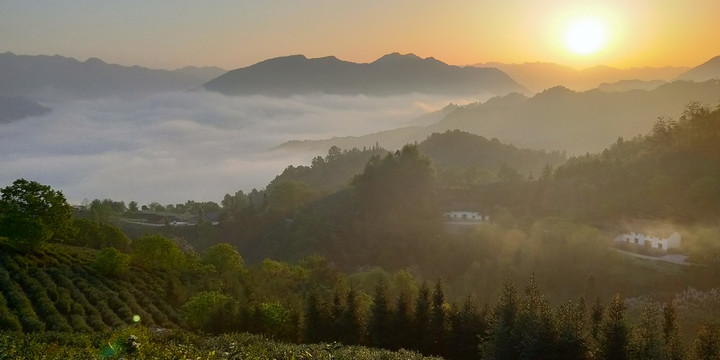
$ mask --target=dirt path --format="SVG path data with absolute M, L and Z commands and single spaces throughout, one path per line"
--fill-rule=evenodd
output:
M 614 249 L 621 253 L 625 254 L 639 258 L 656 261 L 662 261 L 676 264 L 686 266 L 690 266 L 694 264 L 685 261 L 688 256 L 680 254 L 667 254 L 663 256 L 658 257 L 639 254 L 619 249 Z

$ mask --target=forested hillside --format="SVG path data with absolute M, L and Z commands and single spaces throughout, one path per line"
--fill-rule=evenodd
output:
M 660 118 L 646 135 L 627 139 L 619 138 L 612 146 L 600 153 L 574 157 L 553 171 L 549 171 L 536 181 L 530 181 L 482 186 L 472 191 L 479 199 L 490 200 L 497 206 L 512 208 L 515 214 L 531 217 L 552 215 L 565 217 L 586 223 L 601 225 L 629 219 L 654 219 L 685 224 L 714 224 L 719 214 L 718 200 L 720 196 L 720 152 L 718 145 L 720 138 L 720 109 L 705 107 L 692 102 L 678 119 Z
M 457 130 L 432 134 L 417 145 L 421 153 L 430 159 L 441 184 L 448 187 L 466 187 L 471 185 L 496 181 L 502 176 L 507 176 L 508 172 L 524 177 L 534 174 L 539 175 L 546 166 L 556 167 L 566 161 L 565 153 L 558 152 L 547 152 L 542 150 L 522 149 L 509 144 L 504 144 L 496 139 L 489 140 L 481 136 Z M 311 166 L 289 166 L 267 186 L 268 192 L 286 182 L 299 182 L 321 192 L 335 192 L 346 187 L 355 176 L 361 173 L 369 160 L 374 156 L 385 156 L 389 151 L 376 145 L 370 148 L 344 150 L 335 146 L 331 147 L 325 157 L 318 156 L 313 159 Z

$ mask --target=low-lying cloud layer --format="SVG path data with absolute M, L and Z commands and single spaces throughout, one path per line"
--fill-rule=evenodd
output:
M 176 92 L 156 94 L 140 100 L 110 99 L 48 104 L 54 110 L 49 114 L 0 125 L 0 186 L 6 186 L 19 177 L 34 180 L 61 190 L 71 203 L 79 203 L 84 199 L 104 198 L 145 203 L 156 201 L 164 204 L 182 202 L 190 199 L 200 201 L 219 201 L 225 193 L 263 187 L 288 165 L 308 164 L 315 154 L 295 153 L 271 149 L 286 141 L 300 139 L 320 139 L 335 136 L 359 135 L 398 127 L 431 109 L 439 109 L 452 100 L 419 95 L 389 97 L 341 96 L 324 95 L 278 99 L 264 96 L 230 97 L 204 92 Z

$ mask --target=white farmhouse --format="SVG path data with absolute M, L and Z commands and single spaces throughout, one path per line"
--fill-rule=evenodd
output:
M 449 211 L 444 214 L 446 221 L 469 221 L 478 222 L 485 221 L 485 222 L 489 221 L 489 215 L 484 215 L 479 212 L 475 211 L 452 210 L 454 211 Z
M 621 243 L 632 244 L 643 247 L 665 251 L 674 248 L 679 248 L 681 244 L 681 236 L 678 232 L 674 232 L 666 238 L 663 238 L 642 233 L 632 232 L 621 234 L 615 238 L 615 244 Z

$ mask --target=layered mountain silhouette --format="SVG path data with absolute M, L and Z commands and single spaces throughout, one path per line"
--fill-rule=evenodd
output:
M 603 91 L 610 92 L 620 92 L 638 89 L 641 90 L 652 90 L 669 82 L 662 80 L 647 80 L 647 81 L 636 79 L 630 80 L 623 80 L 611 83 L 603 83 L 598 86 L 598 89 Z
M 356 63 L 340 60 L 335 57 L 314 58 L 310 59 L 302 55 L 296 55 L 271 59 L 243 68 L 233 70 L 205 84 L 206 89 L 229 95 L 247 95 L 260 94 L 278 96 L 287 96 L 297 94 L 322 93 L 327 94 L 383 96 L 414 93 L 454 95 L 500 95 L 512 92 L 526 92 L 527 90 L 498 69 L 452 66 L 433 58 L 421 58 L 412 54 L 403 55 L 394 52 L 371 63 Z
M 75 59 L 59 56 L 35 56 L 17 55 L 8 52 L 0 55 L 0 96 L 23 97 L 38 101 L 55 101 L 96 98 L 106 96 L 131 95 L 141 95 L 161 91 L 184 90 L 198 88 L 205 82 L 218 75 L 218 68 L 185 68 L 175 71 L 150 69 L 137 66 L 129 67 L 106 63 L 100 59 L 92 58 L 82 62 Z
M 50 109 L 42 106 L 36 102 L 25 98 L 17 97 L 10 97 L 0 96 L 0 124 L 9 122 L 31 116 L 35 116 L 44 114 L 50 111 Z
M 565 66 L 552 63 L 540 62 L 516 64 L 510 64 L 494 62 L 475 65 L 486 67 L 495 67 L 506 73 L 512 78 L 533 92 L 539 92 L 557 86 L 562 86 L 577 91 L 583 91 L 596 88 L 604 83 L 613 83 L 625 80 L 639 80 L 643 81 L 662 80 L 671 81 L 689 68 L 683 67 L 663 67 L 655 68 L 649 67 L 639 68 L 619 69 L 607 66 L 597 66 L 580 70 Z
M 677 119 L 686 105 L 694 101 L 713 107 L 720 99 L 720 80 L 710 80 L 705 82 L 677 81 L 660 86 L 653 90 L 633 90 L 621 92 L 607 92 L 596 89 L 579 93 L 563 87 L 555 87 L 530 97 L 516 93 L 493 98 L 483 103 L 475 103 L 464 106 L 455 106 L 444 109 L 445 114 L 439 122 L 426 126 L 413 126 L 357 137 L 343 137 L 313 141 L 295 141 L 284 143 L 279 147 L 301 150 L 316 151 L 335 146 L 346 148 L 369 146 L 378 143 L 385 148 L 394 149 L 406 144 L 423 140 L 432 133 L 458 129 L 522 147 L 565 151 L 571 155 L 600 151 L 615 141 L 619 136 L 628 138 L 648 133 L 659 117 L 664 116 Z
M 700 65 L 685 72 L 678 77 L 678 79 L 685 80 L 704 81 L 710 79 L 720 79 L 720 56 L 717 56 Z

